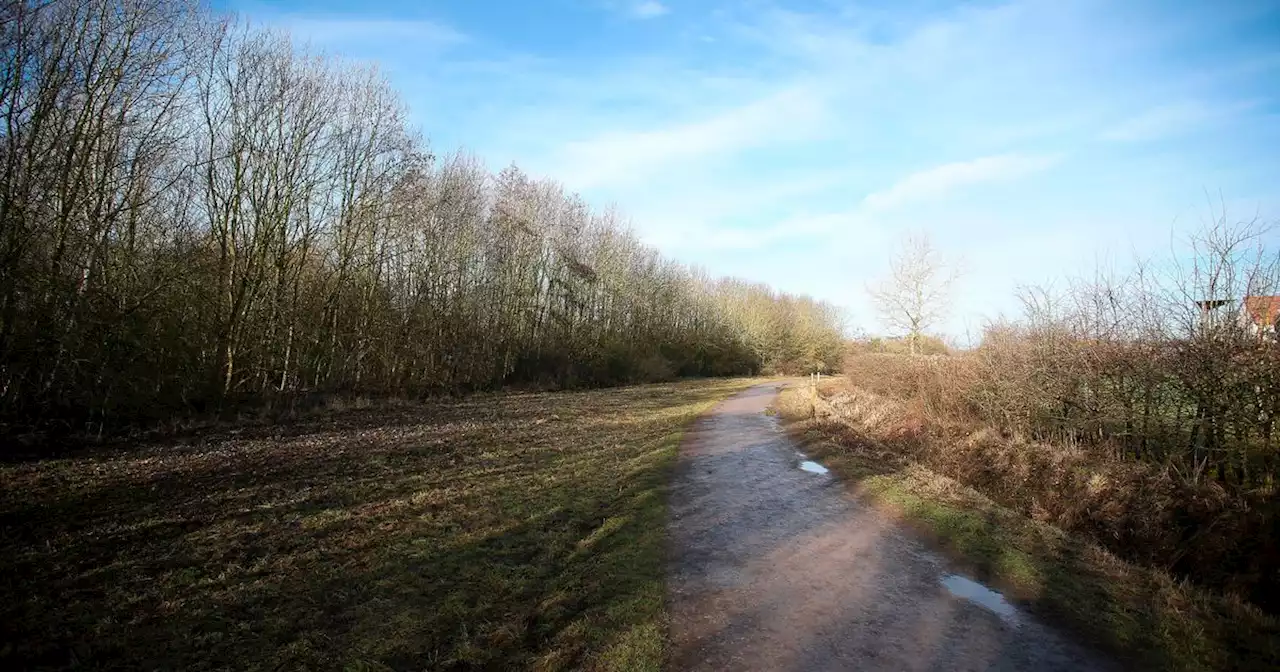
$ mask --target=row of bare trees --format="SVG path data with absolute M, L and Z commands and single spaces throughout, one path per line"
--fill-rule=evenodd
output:
M 1107 445 L 1121 456 L 1170 464 L 1196 481 L 1205 476 L 1241 487 L 1274 489 L 1280 476 L 1280 442 L 1275 426 L 1280 410 L 1280 323 L 1280 255 L 1271 244 L 1274 228 L 1258 221 L 1230 224 L 1224 212 L 1174 250 L 1168 261 L 1138 260 L 1123 274 L 1099 268 L 1092 277 L 1075 278 L 1058 287 L 1025 287 L 1020 290 L 1025 319 L 988 325 L 980 345 L 961 365 L 968 374 L 945 385 L 959 394 L 925 394 L 932 399 L 961 400 L 983 418 L 1011 430 L 1046 438 Z M 868 291 L 885 325 L 903 336 L 912 355 L 945 313 L 957 268 L 923 237 L 908 238 L 892 261 L 890 275 Z M 947 413 L 966 413 L 964 409 L 948 403 Z M 872 341 L 869 350 L 886 350 L 881 341 Z
M 197 3 L 170 0 L 18 0 L 0 8 L 0 408 L 5 422 L 58 420 L 103 425 L 316 391 L 415 394 L 483 388 L 518 382 L 577 385 L 830 366 L 840 350 L 839 314 L 829 305 L 737 281 L 716 279 L 664 258 L 640 242 L 613 211 L 597 212 L 553 182 L 531 179 L 512 166 L 495 176 L 468 155 L 433 156 L 411 128 L 401 99 L 375 71 L 313 54 L 282 36 L 216 17 Z
M 1005 425 L 1042 435 L 1110 446 L 1121 456 L 1172 465 L 1193 480 L 1208 478 L 1247 491 L 1259 488 L 1273 492 L 1280 477 L 1280 439 L 1275 422 L 1280 415 L 1280 347 L 1275 338 L 1275 314 L 1249 315 L 1246 304 L 1275 303 L 1280 257 L 1270 244 L 1272 229 L 1254 222 L 1232 225 L 1223 217 L 1198 232 L 1165 263 L 1141 263 L 1126 273 L 1101 272 L 1058 289 L 1028 288 L 1021 291 L 1026 320 L 989 327 L 976 355 L 982 363 L 982 383 L 974 399 L 981 412 Z
M 989 324 L 977 348 L 930 356 L 893 355 L 894 341 L 869 341 L 853 346 L 844 368 L 851 384 L 874 395 L 847 397 L 842 408 L 860 432 L 885 440 L 902 454 L 978 490 L 1002 505 L 1092 539 L 1119 555 L 1246 598 L 1273 613 L 1280 609 L 1280 343 L 1276 333 L 1280 312 L 1280 264 L 1274 228 L 1258 222 L 1231 223 L 1224 213 L 1185 240 L 1175 239 L 1168 258 L 1136 261 L 1117 270 L 1101 269 L 1054 286 L 1022 288 L 1023 318 Z M 897 301 L 893 315 L 935 315 L 916 298 L 942 295 L 944 287 L 917 290 L 915 282 L 947 277 L 937 271 L 898 273 L 938 264 L 914 245 L 896 265 L 889 292 Z M 897 404 L 871 413 L 856 410 L 875 395 L 888 396 Z M 912 322 L 897 325 L 911 338 Z

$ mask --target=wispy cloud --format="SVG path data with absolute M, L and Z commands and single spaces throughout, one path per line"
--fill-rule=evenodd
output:
M 436 49 L 460 45 L 469 41 L 467 35 L 447 25 L 432 21 L 416 19 L 380 19 L 337 17 L 304 17 L 287 15 L 276 18 L 274 22 L 288 30 L 294 36 L 324 46 L 345 46 L 382 41 L 392 42 L 410 40 L 420 47 L 425 46 Z
M 653 198 L 648 207 L 642 205 L 633 211 L 647 242 L 669 249 L 755 249 L 775 243 L 837 230 L 852 221 L 848 213 L 793 214 L 763 226 L 746 227 L 739 225 L 744 221 L 756 220 L 780 203 L 814 198 L 857 179 L 856 173 L 841 169 L 827 173 L 811 173 L 791 179 L 776 179 L 743 189 L 731 182 L 721 186 L 694 182 L 689 189 L 673 189 L 667 184 L 662 185 L 662 198 Z
M 1236 102 L 1224 104 L 1213 104 L 1197 100 L 1192 100 L 1158 106 L 1145 111 L 1104 130 L 1100 137 L 1105 140 L 1121 142 L 1139 142 L 1156 140 L 1190 132 L 1209 125 L 1225 121 L 1257 106 L 1251 102 Z
M 862 208 L 857 208 L 846 211 L 799 215 L 788 218 L 758 230 L 742 231 L 731 229 L 711 229 L 703 235 L 704 244 L 723 249 L 757 249 L 766 248 L 784 242 L 802 240 L 820 240 L 830 244 L 841 243 L 853 233 L 859 233 L 864 245 L 878 238 L 878 232 Z
M 1139 242 L 1166 240 L 1170 222 L 1206 188 L 1273 206 L 1263 216 L 1275 217 L 1275 147 L 1280 137 L 1273 81 L 1280 63 L 1274 41 L 1256 27 L 1280 19 L 1275 3 L 1248 3 L 1250 11 L 1182 3 L 1031 0 L 840 9 L 840 3 L 763 0 L 688 8 L 667 0 L 589 0 L 538 7 L 539 31 L 530 30 L 524 4 L 516 12 L 478 12 L 465 3 L 439 3 L 428 13 L 383 20 L 395 8 L 371 7 L 356 21 L 330 15 L 284 22 L 297 35 L 350 55 L 387 62 L 437 148 L 469 147 L 495 166 L 514 162 L 540 177 L 556 178 L 600 207 L 612 203 L 633 217 L 636 233 L 684 261 L 859 306 L 863 282 L 883 270 L 884 250 L 901 230 L 924 229 L 950 251 L 963 251 L 973 266 L 968 302 L 984 311 L 1003 310 L 1010 288 L 1069 268 L 1121 233 Z M 605 36 L 584 51 L 582 36 L 589 29 Z M 1027 241 L 1011 261 L 1007 241 L 1021 236 Z M 1052 247 L 1052 259 L 1035 251 Z
M 795 215 L 757 228 L 708 225 L 707 221 L 688 221 L 677 217 L 675 226 L 666 227 L 663 234 L 652 240 L 666 247 L 732 250 L 761 249 L 787 241 L 818 240 L 839 244 L 855 236 L 865 243 L 868 237 L 879 239 L 883 228 L 881 220 L 888 211 L 922 203 L 975 185 L 1011 181 L 1046 170 L 1062 161 L 1063 155 L 1027 155 L 1009 154 L 945 164 L 906 175 L 884 190 L 871 193 L 854 206 L 830 211 Z M 754 207 L 757 201 L 748 195 L 743 198 L 736 211 L 741 212 Z
M 667 221 L 662 228 L 655 230 L 650 226 L 645 236 L 646 242 L 671 250 L 682 251 L 694 250 L 707 251 L 743 251 L 766 250 L 781 244 L 803 241 L 820 240 L 833 243 L 837 236 L 842 241 L 851 233 L 873 234 L 860 236 L 864 244 L 877 237 L 877 230 L 863 212 L 856 210 L 794 216 L 759 228 L 747 228 L 712 224 L 708 221 L 678 217 Z
M 630 3 L 628 10 L 631 16 L 640 19 L 650 19 L 659 17 L 667 14 L 671 11 L 667 6 L 656 0 L 644 0 Z
M 677 163 L 692 160 L 704 160 L 754 147 L 758 147 L 810 137 L 819 131 L 827 112 L 822 95 L 811 86 L 797 85 L 738 106 L 712 113 L 701 119 L 647 130 L 611 132 L 597 137 L 567 143 L 554 161 L 553 173 L 577 189 L 625 186 L 640 181 Z
M 1062 155 L 1034 155 L 1006 154 L 940 165 L 908 175 L 884 190 L 871 193 L 863 200 L 863 205 L 870 210 L 884 210 L 915 201 L 934 198 L 956 189 L 975 184 L 1015 179 L 1043 171 L 1051 167 L 1062 159 Z

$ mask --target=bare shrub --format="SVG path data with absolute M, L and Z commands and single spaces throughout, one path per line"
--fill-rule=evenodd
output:
M 977 349 L 949 357 L 912 357 L 863 351 L 845 358 L 845 375 L 858 388 L 831 396 L 832 415 L 894 445 L 897 452 L 971 486 L 1000 503 L 1064 529 L 1087 534 L 1121 556 L 1169 570 L 1209 586 L 1233 591 L 1273 610 L 1280 608 L 1280 515 L 1277 498 L 1280 464 L 1274 424 L 1280 409 L 1280 344 L 1245 311 L 1245 298 L 1276 294 L 1277 255 L 1265 245 L 1270 228 L 1254 222 L 1229 224 L 1220 216 L 1196 235 L 1164 265 L 1142 260 L 1124 275 L 1101 268 L 1090 277 L 1072 279 L 1063 289 L 1023 288 L 1024 319 L 989 324 Z M 865 393 L 892 399 L 899 425 L 867 415 Z M 919 431 L 902 430 L 921 422 Z

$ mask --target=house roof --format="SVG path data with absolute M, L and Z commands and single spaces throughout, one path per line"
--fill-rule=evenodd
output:
M 1256 325 L 1265 327 L 1275 325 L 1280 315 L 1280 296 L 1250 296 L 1244 298 L 1243 305 L 1245 310 Z

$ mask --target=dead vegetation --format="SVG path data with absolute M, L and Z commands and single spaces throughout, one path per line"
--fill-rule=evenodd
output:
M 691 418 L 748 381 L 697 381 L 589 392 L 477 395 L 463 399 L 362 407 L 319 414 L 289 423 L 198 433 L 179 441 L 4 466 L 0 471 L 1 607 L 8 630 L 0 658 L 7 669 L 498 669 L 657 669 L 664 650 L 662 542 L 667 474 L 682 429 Z
M 965 356 L 925 361 L 881 357 L 863 357 L 851 363 L 850 374 L 862 388 L 845 390 L 831 399 L 845 416 L 865 425 L 872 434 L 897 436 L 910 458 L 975 488 L 1001 504 L 1065 530 L 1086 535 L 1127 559 L 1166 570 L 1267 606 L 1275 578 L 1274 502 L 1265 491 L 1232 487 L 1213 478 L 1193 478 L 1175 462 L 1128 458 L 1113 444 L 1066 437 L 1037 436 L 1025 429 L 987 422 L 965 410 L 985 392 L 981 363 Z M 866 406 L 879 409 L 864 417 Z M 886 413 L 895 415 L 890 420 L 878 417 Z
M 1197 587 L 1166 571 L 1170 558 L 1134 557 L 1123 549 L 1166 543 L 1177 555 L 1182 512 L 1168 505 L 1187 495 L 1170 475 L 1140 464 L 1092 460 L 1082 447 L 1039 444 L 970 426 L 967 436 L 922 412 L 921 400 L 889 397 L 847 382 L 826 383 L 818 396 L 804 390 L 788 390 L 779 401 L 779 411 L 806 443 L 806 451 L 853 482 L 860 491 L 896 512 L 951 551 L 961 564 L 1040 614 L 1060 622 L 1136 666 L 1154 669 L 1273 669 L 1280 661 L 1280 622 L 1239 597 Z M 942 370 L 943 365 L 916 358 L 917 365 Z M 1222 504 L 1222 495 L 1198 505 L 1208 507 Z M 882 377 L 869 385 L 893 385 Z M 869 381 L 864 367 L 856 381 Z
M 1022 288 L 1023 318 L 989 323 L 977 347 L 922 356 L 891 354 L 883 342 L 868 341 L 854 346 L 843 367 L 849 384 L 824 388 L 822 396 L 791 401 L 810 407 L 793 410 L 825 444 L 834 467 L 866 480 L 865 487 L 901 510 L 1037 604 L 1145 664 L 1190 669 L 1269 668 L 1280 664 L 1280 502 L 1280 446 L 1276 441 L 1276 420 L 1280 415 L 1280 356 L 1274 298 L 1280 288 L 1280 256 L 1267 245 L 1273 228 L 1254 222 L 1229 225 L 1224 216 L 1208 224 L 1164 263 L 1137 259 L 1124 274 L 1100 267 L 1092 276 L 1072 279 L 1063 287 Z
M 1165 262 L 1136 260 L 1124 274 L 1100 267 L 1092 276 L 1071 279 L 1064 287 L 1022 288 L 1023 319 L 989 323 L 977 348 L 951 355 L 919 358 L 879 355 L 869 342 L 846 361 L 845 371 L 858 387 L 895 401 L 919 438 L 912 458 L 983 492 L 1002 505 L 1095 540 L 1121 556 L 1280 612 L 1280 452 L 1275 423 L 1280 414 L 1280 355 L 1273 298 L 1280 289 L 1280 256 L 1268 246 L 1273 228 L 1256 222 L 1228 224 L 1224 214 L 1185 241 Z

